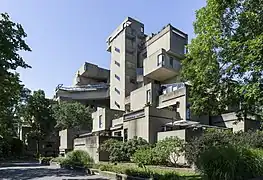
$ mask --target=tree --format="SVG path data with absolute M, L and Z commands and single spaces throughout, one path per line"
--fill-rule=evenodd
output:
M 29 136 L 30 137 L 36 140 L 37 155 L 38 153 L 39 155 L 39 147 L 41 140 L 42 140 L 48 136 L 54 129 L 55 124 L 55 120 L 53 117 L 53 113 L 51 105 L 50 100 L 45 97 L 45 94 L 43 90 L 37 90 L 39 91 L 35 91 L 32 93 L 34 94 L 29 97 L 27 102 L 23 108 L 23 117 L 24 121 L 28 123 L 31 127 L 31 130 Z
M 14 117 L 14 106 L 19 100 L 21 91 L 23 87 L 20 83 L 19 75 L 16 71 L 18 67 L 25 68 L 31 68 L 23 59 L 19 54 L 19 52 L 24 51 L 31 51 L 31 50 L 24 40 L 27 36 L 23 29 L 23 27 L 19 24 L 11 21 L 9 15 L 5 13 L 1 13 L 0 16 L 0 134 L 4 137 L 11 136 L 10 132 L 14 131 L 13 123 Z
M 55 105 L 53 109 L 54 113 L 54 116 L 57 122 L 56 127 L 60 129 L 65 129 L 72 128 L 90 130 L 92 129 L 92 116 L 91 118 L 92 109 L 89 107 L 87 107 L 77 102 L 62 102 L 60 103 Z
M 239 117 L 247 118 L 249 113 L 253 115 L 258 114 L 262 115 L 263 93 L 263 55 L 263 33 L 262 29 L 263 23 L 263 4 L 262 0 L 207 0 L 206 6 L 197 11 L 194 26 L 196 37 L 191 42 L 188 47 L 189 51 L 186 58 L 183 62 L 183 69 L 182 74 L 184 79 L 191 82 L 190 94 L 191 110 L 197 115 L 205 114 L 214 115 L 224 112 L 228 106 L 241 105 L 238 113 Z

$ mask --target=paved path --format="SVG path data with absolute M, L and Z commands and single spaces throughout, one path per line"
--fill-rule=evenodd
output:
M 77 171 L 73 171 L 51 166 L 40 166 L 39 164 L 35 163 L 14 163 L 10 164 L 2 164 L 2 167 L 0 167 L 0 180 L 107 180 L 109 179 L 96 175 L 88 175 L 87 176 L 85 172 Z

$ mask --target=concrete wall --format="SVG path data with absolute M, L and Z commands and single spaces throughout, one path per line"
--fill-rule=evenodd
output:
M 72 150 L 73 148 L 73 143 L 74 137 L 76 133 L 73 129 L 65 129 L 61 131 L 59 131 L 60 141 L 60 143 L 59 150 L 65 152 L 65 150 Z
M 159 33 L 154 36 L 149 40 L 146 42 L 147 50 L 147 54 L 149 55 L 153 54 L 161 48 L 162 48 L 167 51 L 171 50 L 170 49 L 170 31 L 169 27 L 167 27 L 164 29 Z
M 99 155 L 98 151 L 99 143 L 99 136 L 90 136 L 86 137 L 78 138 L 74 139 L 74 150 L 83 150 L 88 152 L 91 157 L 92 157 L 95 162 L 99 162 Z
M 109 130 L 112 125 L 112 119 L 114 119 L 114 116 L 117 114 L 121 113 L 121 112 L 114 110 L 113 110 L 106 108 L 102 108 L 98 107 L 96 112 L 92 113 L 93 123 L 93 128 L 92 130 L 93 132 L 105 130 Z M 99 124 L 99 119 L 101 115 L 101 127 Z
M 239 121 L 238 118 L 234 112 L 230 113 L 223 114 L 219 116 L 213 116 L 211 117 L 211 121 L 212 125 L 222 127 L 232 128 L 233 130 L 233 132 L 242 131 L 255 130 L 260 128 L 260 122 L 256 120 L 252 120 L 254 119 L 244 121 L 244 120 Z
M 134 137 L 134 136 L 141 137 L 151 143 L 155 143 L 157 140 L 157 133 L 163 130 L 163 127 L 165 124 L 173 121 L 172 117 L 173 117 L 177 116 L 175 112 L 164 109 L 157 109 L 153 107 L 146 106 L 144 109 L 130 113 L 129 114 L 124 116 L 123 129 L 128 129 L 128 139 L 130 139 Z M 127 118 L 129 115 L 130 119 Z
M 83 150 L 88 152 L 95 162 L 96 163 L 100 162 L 101 161 L 108 161 L 109 159 L 109 155 L 108 153 L 103 151 L 99 151 L 99 146 L 105 141 L 109 139 L 115 139 L 120 140 L 123 138 L 104 136 L 84 136 L 86 137 L 81 137 L 74 139 L 74 150 Z
M 130 92 L 136 88 L 136 83 L 137 53 L 137 46 L 140 41 L 139 36 L 142 36 L 143 32 L 141 32 L 141 27 L 143 30 L 143 25 L 137 21 L 130 18 L 128 18 L 117 28 L 108 40 L 111 51 L 111 63 L 110 70 L 111 68 L 110 83 L 111 83 L 110 90 L 110 95 L 111 99 L 110 104 L 111 109 L 121 110 L 124 111 L 125 109 L 125 97 L 129 96 Z
M 147 99 L 147 92 L 148 90 L 152 91 L 152 84 L 148 84 L 131 92 L 131 97 L 130 95 L 131 103 L 131 111 L 136 111 L 140 109 L 144 108 L 144 106 L 145 106 L 147 102 L 146 103 Z M 150 105 L 152 102 L 152 96 L 150 99 Z M 151 92 L 150 94 L 152 94 Z
M 149 107 L 149 115 L 148 113 L 149 119 L 149 142 L 151 143 L 155 143 L 157 140 L 157 133 L 163 131 L 163 127 L 164 125 L 173 121 L 175 121 L 175 117 L 177 116 L 176 112 L 165 109 L 158 109 L 153 107 Z
M 165 94 L 159 96 L 159 106 L 157 108 L 161 109 L 170 106 L 178 104 L 177 108 L 177 112 L 179 112 L 180 119 L 182 120 L 186 120 L 187 114 L 186 110 L 187 104 L 187 93 L 186 88 L 182 88 L 172 92 Z
M 149 125 L 148 116 L 144 116 L 144 117 L 137 118 L 126 121 L 124 119 L 123 125 L 123 129 L 128 129 L 128 139 L 132 139 L 134 136 L 141 137 L 146 140 L 149 141 Z
M 177 137 L 183 140 L 187 139 L 186 138 L 186 131 L 185 129 L 181 129 L 181 130 L 168 131 L 164 132 L 158 132 L 158 141 L 163 140 L 168 137 Z

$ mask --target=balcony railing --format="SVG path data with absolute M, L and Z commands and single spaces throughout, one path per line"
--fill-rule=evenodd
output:
M 63 84 L 59 84 L 56 88 L 56 91 L 60 90 L 69 91 L 88 91 L 102 89 L 107 89 L 109 88 L 109 84 L 100 84 L 88 85 L 84 85 L 72 87 L 63 87 Z

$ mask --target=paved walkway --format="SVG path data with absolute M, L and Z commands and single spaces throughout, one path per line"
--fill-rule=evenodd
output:
M 107 180 L 109 179 L 96 175 L 86 175 L 86 173 L 81 171 L 74 171 L 63 169 L 53 166 L 42 166 L 37 163 L 12 163 L 10 164 L 2 164 L 0 168 L 0 180 Z

